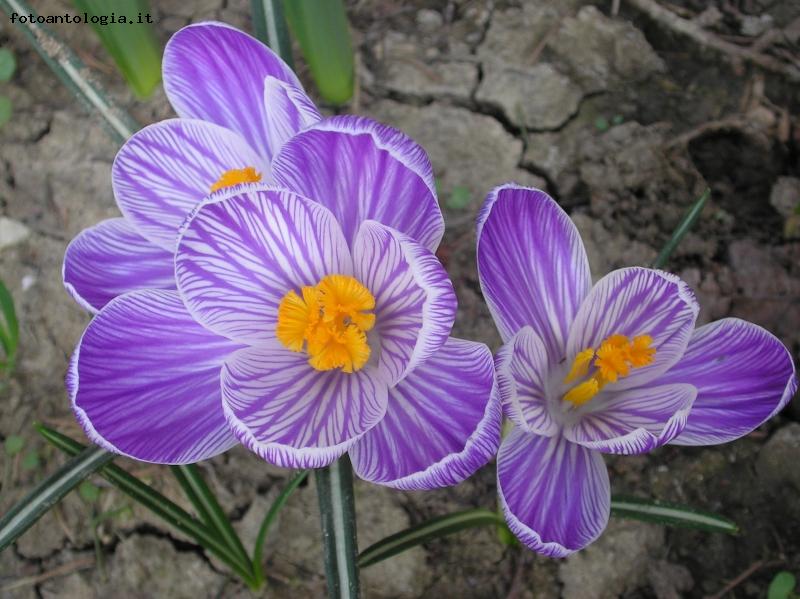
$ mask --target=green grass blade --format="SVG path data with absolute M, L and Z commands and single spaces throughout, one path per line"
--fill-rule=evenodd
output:
M 88 447 L 76 452 L 70 460 L 41 482 L 0 519 L 0 551 L 5 549 L 27 530 L 68 493 L 88 476 L 112 460 L 113 455 L 97 447 Z
M 358 562 L 361 568 L 367 567 L 414 547 L 442 537 L 475 527 L 504 525 L 504 521 L 501 515 L 489 510 L 478 508 L 449 514 L 431 519 L 394 534 L 370 546 L 359 555 Z
M 0 315 L 2 315 L 2 322 L 0 322 L 0 342 L 8 359 L 8 363 L 12 364 L 18 346 L 19 336 L 19 325 L 13 300 L 13 298 L 4 283 L 0 279 Z
M 98 473 L 127 495 L 168 523 L 192 538 L 200 545 L 216 556 L 227 565 L 249 585 L 256 585 L 248 562 L 242 563 L 214 533 L 182 508 L 154 489 L 114 464 L 107 464 L 100 469 Z M 82 444 L 59 432 L 37 423 L 34 427 L 46 440 L 69 455 L 75 455 L 86 449 Z M 105 453 L 113 458 L 115 454 Z
M 258 531 L 254 548 L 253 557 L 253 569 L 259 580 L 263 580 L 262 564 L 263 560 L 263 550 L 268 530 L 272 524 L 281 508 L 282 508 L 296 488 L 305 480 L 309 473 L 309 470 L 302 470 L 293 477 L 275 500 L 265 516 Z
M 341 0 L 284 0 L 285 15 L 291 30 L 298 42 L 322 98 L 327 102 L 337 105 L 342 105 L 351 99 L 354 89 L 354 59 L 347 18 L 344 5 Z
M 74 52 L 44 25 L 35 22 L 36 13 L 25 0 L 0 0 L 0 9 L 8 15 L 14 13 L 34 16 L 22 24 L 18 18 L 15 24 L 26 36 L 36 50 L 56 75 L 84 105 L 93 114 L 99 114 L 103 119 L 104 125 L 114 140 L 121 144 L 140 127 L 133 118 L 115 104 L 101 87 L 91 79 L 87 68 Z
M 152 25 L 147 22 L 150 12 L 147 0 L 114 0 L 113 13 L 118 22 L 122 16 L 127 22 L 89 23 L 95 32 L 134 92 L 140 98 L 148 98 L 161 80 L 161 48 Z M 110 11 L 108 0 L 73 0 L 73 4 L 81 12 L 98 19 L 108 19 Z
M 707 188 L 695 202 L 674 231 L 671 237 L 662 249 L 653 263 L 653 268 L 663 268 L 672 253 L 692 226 L 696 221 L 710 196 L 710 189 Z
M 293 61 L 291 40 L 283 9 L 283 0 L 251 0 L 253 30 L 256 37 L 266 44 L 275 52 L 293 69 Z
M 228 518 L 212 491 L 205 482 L 196 463 L 187 465 L 173 466 L 172 469 L 182 486 L 189 489 L 187 496 L 201 515 L 208 528 L 215 531 L 224 542 L 232 553 L 236 554 L 238 560 L 250 566 L 251 560 Z
M 324 563 L 329 599 L 359 599 L 360 593 L 357 552 L 356 521 L 354 502 L 352 468 L 346 454 L 328 467 L 317 469 L 315 475 L 322 526 Z
M 736 534 L 740 530 L 733 521 L 710 512 L 700 511 L 684 505 L 629 497 L 613 497 L 611 504 L 611 510 L 612 516 L 643 521 L 658 524 L 712 532 L 717 532 L 729 534 Z

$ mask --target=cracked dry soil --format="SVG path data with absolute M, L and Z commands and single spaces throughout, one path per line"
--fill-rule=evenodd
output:
M 480 296 L 474 265 L 474 216 L 489 187 L 509 180 L 546 189 L 568 210 L 582 232 L 595 277 L 620 266 L 650 262 L 700 190 L 709 184 L 714 194 L 700 221 L 681 244 L 668 267 L 693 285 L 702 304 L 702 322 L 728 316 L 747 318 L 777 333 L 797 358 L 800 353 L 800 246 L 795 208 L 800 200 L 800 89 L 783 78 L 725 58 L 678 35 L 622 2 L 619 15 L 610 15 L 612 2 L 477 0 L 350 0 L 348 4 L 359 66 L 357 95 L 349 109 L 402 128 L 426 148 L 433 162 L 448 226 L 440 256 L 454 280 L 460 302 L 455 334 L 498 347 L 499 339 Z M 800 412 L 796 400 L 784 413 L 748 437 L 724 446 L 701 449 L 666 447 L 650 455 L 609 460 L 614 492 L 656 497 L 719 512 L 741 523 L 742 534 L 732 537 L 616 520 L 590 549 L 562 561 L 545 560 L 518 548 L 503 549 L 490 530 L 475 530 L 426 545 L 362 572 L 366 597 L 534 597 L 597 598 L 762 597 L 775 571 L 800 572 L 800 482 Z M 30 424 L 38 419 L 80 438 L 63 389 L 63 376 L 70 353 L 88 318 L 60 287 L 60 266 L 65 246 L 82 228 L 118 214 L 111 195 L 110 168 L 116 149 L 94 117 L 86 115 L 21 36 L 2 19 L 0 45 L 13 49 L 20 68 L 5 90 L 14 103 L 14 119 L 0 130 L 0 275 L 12 291 L 23 327 L 18 369 L 0 390 L 0 439 L 13 434 L 26 438 L 24 454 L 4 461 L 0 510 L 4 510 L 63 459 L 38 439 Z M 250 597 L 214 559 L 97 478 L 101 492 L 94 502 L 72 494 L 0 557 L 0 597 Z M 267 543 L 268 597 L 325 596 L 313 480 L 291 498 Z M 360 545 L 365 546 L 412 523 L 453 510 L 494 505 L 494 467 L 491 463 L 458 487 L 430 493 L 402 493 L 356 483 Z M 238 448 L 201 466 L 249 547 L 259 521 L 288 476 Z M 786 31 L 776 49 L 798 61 L 797 22 L 800 6 L 791 0 L 679 1 L 669 6 L 683 16 L 701 20 L 710 31 L 744 43 L 768 29 Z M 57 28 L 116 97 L 144 124 L 171 116 L 163 92 L 146 102 L 135 102 L 94 37 L 80 26 Z M 186 23 L 215 18 L 251 30 L 247 0 L 153 0 L 153 16 L 162 41 Z M 119 460 L 126 467 L 180 502 L 182 494 L 165 468 Z M 33 2 L 40 14 L 62 14 L 72 6 L 64 0 Z M 126 506 L 130 507 L 92 527 L 93 518 Z M 40 458 L 35 468 L 24 457 L 32 452 Z

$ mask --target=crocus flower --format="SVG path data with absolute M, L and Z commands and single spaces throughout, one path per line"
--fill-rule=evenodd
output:
M 90 439 L 111 451 L 157 463 L 190 463 L 216 455 L 239 441 L 273 464 L 292 468 L 324 466 L 349 450 L 355 471 L 366 480 L 402 488 L 427 488 L 457 483 L 489 460 L 499 445 L 500 409 L 491 354 L 485 345 L 448 337 L 455 314 L 455 295 L 445 272 L 433 253 L 445 228 L 434 190 L 432 169 L 424 150 L 401 132 L 360 117 L 334 117 L 301 127 L 291 104 L 253 102 L 247 92 L 272 86 L 291 91 L 279 97 L 297 101 L 300 88 L 264 74 L 264 63 L 276 70 L 279 60 L 250 37 L 224 26 L 211 24 L 185 28 L 172 39 L 165 54 L 165 86 L 178 112 L 220 122 L 230 130 L 204 121 L 182 119 L 154 125 L 131 139 L 115 161 L 115 193 L 126 217 L 87 251 L 68 252 L 65 272 L 88 274 L 66 279 L 81 298 L 96 298 L 99 311 L 86 330 L 71 361 L 67 383 L 74 410 Z M 139 271 L 157 244 L 168 263 L 162 290 Z M 133 223 L 150 245 L 134 246 L 118 230 Z M 103 260 L 116 264 L 126 275 L 104 285 Z M 276 106 L 287 111 L 283 118 L 263 116 Z M 117 261 L 114 251 L 127 251 L 128 260 Z
M 177 32 L 168 42 L 163 57 L 163 78 L 166 95 L 179 117 L 149 125 L 133 135 L 118 152 L 112 168 L 112 182 L 116 203 L 124 217 L 105 220 L 77 236 L 67 248 L 62 274 L 68 291 L 85 308 L 94 314 L 115 296 L 134 289 L 174 289 L 173 254 L 179 228 L 190 211 L 211 192 L 240 182 L 274 182 L 271 165 L 285 141 L 322 118 L 292 70 L 264 44 L 244 33 L 222 23 L 209 22 L 190 25 Z
M 497 460 L 499 499 L 509 527 L 529 548 L 552 557 L 563 557 L 590 544 L 606 527 L 610 511 L 609 477 L 601 454 L 641 454 L 664 444 L 703 445 L 723 443 L 745 435 L 782 409 L 797 390 L 794 363 L 788 351 L 772 334 L 751 323 L 730 317 L 695 329 L 699 307 L 690 288 L 676 276 L 662 271 L 637 267 L 615 270 L 592 285 L 586 253 L 576 228 L 564 211 L 544 192 L 508 184 L 491 192 L 478 219 L 478 270 L 484 295 L 505 344 L 495 357 L 504 411 L 514 426 L 501 445 Z

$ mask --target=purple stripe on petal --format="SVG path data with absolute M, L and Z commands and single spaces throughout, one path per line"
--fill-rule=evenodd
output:
M 471 475 L 494 455 L 499 445 L 502 414 L 494 377 L 491 353 L 484 344 L 451 338 L 440 350 L 390 391 L 386 415 L 376 427 L 367 432 L 350 451 L 354 469 L 362 479 L 400 489 L 430 489 L 457 484 Z
M 328 465 L 348 450 L 362 435 L 373 427 L 383 418 L 387 404 L 387 386 L 369 366 L 354 373 L 345 373 L 340 370 L 318 371 L 310 366 L 305 355 L 288 350 L 276 342 L 240 350 L 225 363 L 222 374 L 222 388 L 224 409 L 233 432 L 244 445 L 270 463 L 286 468 L 314 468 Z
M 375 221 L 365 221 L 361 226 L 353 246 L 353 258 L 356 277 L 371 291 L 376 301 L 376 322 L 373 336 L 377 336 L 380 347 L 379 365 L 390 385 L 396 384 L 410 371 L 439 349 L 447 340 L 454 322 L 457 303 L 452 284 L 446 272 L 435 255 L 409 237 Z
M 545 192 L 509 184 L 495 189 L 488 196 L 477 222 L 478 239 L 477 254 L 478 271 L 484 296 L 503 339 L 507 341 L 523 326 L 530 325 L 542 340 L 553 363 L 563 360 L 569 326 L 591 286 L 588 262 L 578 231 L 565 212 Z
M 550 398 L 549 382 L 551 365 L 544 343 L 529 325 L 521 329 L 501 348 L 496 357 L 497 373 L 500 393 L 507 417 L 526 432 L 533 433 L 544 436 L 552 436 L 558 432 L 559 426 L 552 416 L 552 402 L 559 400 Z
M 116 201 L 121 211 L 146 238 L 165 249 L 173 252 L 179 228 L 188 214 L 211 192 L 211 188 L 225 171 L 253 167 L 263 175 L 267 174 L 268 164 L 252 150 L 240 135 L 222 127 L 202 121 L 183 119 L 170 119 L 148 126 L 134 134 L 117 153 L 112 170 L 112 180 Z
M 321 203 L 330 209 L 340 223 L 348 241 L 352 243 L 362 221 L 372 219 L 408 235 L 432 251 L 436 249 L 443 235 L 444 223 L 436 196 L 431 165 L 423 149 L 400 131 L 362 117 L 340 116 L 323 120 L 288 141 L 272 162 L 273 176 L 276 183 Z
M 184 118 L 194 118 L 215 123 L 238 133 L 267 161 L 275 152 L 269 144 L 268 122 L 265 114 L 264 83 L 266 77 L 271 76 L 302 89 L 301 84 L 292 70 L 264 44 L 245 33 L 222 23 L 208 22 L 190 25 L 175 33 L 166 45 L 163 60 L 163 78 L 166 95 L 178 115 Z
M 177 285 L 189 310 L 200 323 L 219 334 L 248 343 L 258 343 L 274 338 L 279 303 L 288 291 L 300 292 L 303 285 L 315 285 L 327 274 L 352 274 L 352 261 L 342 232 L 330 212 L 320 205 L 288 191 L 269 189 L 258 186 L 242 186 L 213 196 L 209 202 L 201 206 L 187 223 L 181 235 L 175 259 Z
M 173 255 L 146 240 L 123 217 L 106 220 L 81 232 L 67 247 L 62 272 L 64 285 L 72 297 L 83 307 L 94 314 L 116 296 L 138 289 L 175 289 Z
M 628 455 L 646 453 L 672 440 L 679 435 L 684 428 L 698 390 L 691 385 L 685 384 L 670 384 L 666 385 L 650 385 L 619 392 L 602 393 L 575 410 L 575 420 L 564 427 L 564 435 L 568 440 L 605 453 Z
M 641 386 L 653 380 L 668 370 L 681 358 L 689 342 L 699 310 L 699 306 L 690 288 L 676 276 L 662 271 L 638 267 L 618 269 L 605 276 L 595 285 L 583 303 L 570 329 L 567 347 L 567 362 L 571 363 L 578 352 L 588 348 L 598 348 L 602 341 L 615 334 L 625 335 L 630 338 L 647 334 L 653 338 L 652 347 L 657 350 L 652 364 L 631 370 L 629 375 L 612 384 L 609 389 L 620 390 Z
M 240 346 L 209 332 L 194 321 L 186 311 L 177 293 L 173 291 L 146 290 L 133 292 L 112 300 L 89 324 L 74 354 L 67 377 L 67 387 L 77 418 L 92 441 L 108 450 L 148 462 L 173 464 L 192 463 L 217 455 L 236 444 L 223 415 L 220 394 L 220 371 L 223 360 Z
M 678 363 L 656 382 L 661 383 L 686 383 L 696 386 L 698 394 L 684 430 L 672 443 L 683 445 L 708 445 L 728 442 L 747 434 L 783 409 L 798 390 L 794 362 L 787 348 L 773 335 L 757 325 L 734 318 L 728 318 L 698 328 L 693 335 L 686 352 Z
M 499 501 L 507 522 L 512 532 L 530 549 L 550 557 L 564 557 L 587 546 L 599 536 L 607 525 L 610 513 L 610 488 L 607 470 L 600 454 L 568 441 L 561 436 L 543 437 L 525 432 L 516 427 L 503 441 L 497 459 Z
M 315 105 L 302 89 L 295 86 L 290 83 L 271 77 L 267 77 L 264 83 L 264 95 L 266 126 L 266 132 L 271 153 L 270 158 L 274 157 L 288 140 L 301 131 L 321 120 L 321 116 Z

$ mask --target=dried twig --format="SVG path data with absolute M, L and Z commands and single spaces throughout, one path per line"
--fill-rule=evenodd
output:
M 62 565 L 49 571 L 33 576 L 22 578 L 0 587 L 0 593 L 4 593 L 31 585 L 37 585 L 47 580 L 73 573 L 74 572 L 92 567 L 95 563 L 94 557 L 86 557 Z
M 758 560 L 752 564 L 740 574 L 723 587 L 722 589 L 713 595 L 706 596 L 705 599 L 721 599 L 759 570 L 765 567 L 773 567 L 782 564 L 782 561 L 775 561 L 765 562 L 762 560 Z
M 716 50 L 732 59 L 749 62 L 771 72 L 779 74 L 795 82 L 800 82 L 800 70 L 791 65 L 787 65 L 773 57 L 754 50 L 753 48 L 741 47 L 721 39 L 705 30 L 695 22 L 681 17 L 659 5 L 655 0 L 628 0 L 629 4 L 659 23 L 673 31 L 689 38 L 702 46 Z

